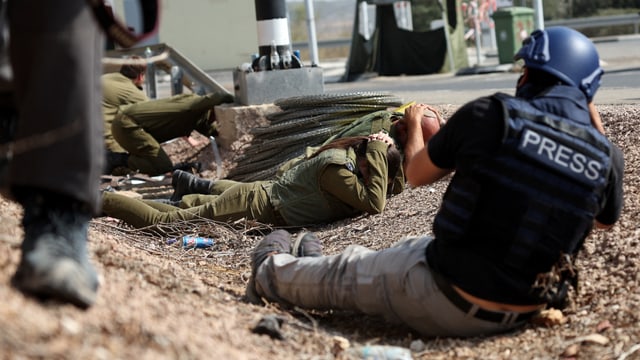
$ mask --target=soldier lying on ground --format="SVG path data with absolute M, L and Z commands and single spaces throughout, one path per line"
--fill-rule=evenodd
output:
M 408 139 L 407 122 L 413 119 L 419 124 L 424 140 L 428 140 L 439 128 L 442 121 L 441 117 L 435 108 L 424 104 L 410 105 L 404 112 L 396 111 L 378 111 L 365 116 L 355 121 L 342 131 L 325 141 L 325 145 L 337 139 L 354 136 L 366 136 L 380 132 L 388 134 L 402 155 L 402 150 Z M 196 181 L 194 177 L 185 174 L 175 173 L 173 179 L 174 192 L 168 203 L 183 208 L 195 207 L 211 201 L 210 182 L 206 180 L 200 180 Z M 289 169 L 315 155 L 320 147 L 307 147 L 305 155 L 290 160 L 279 168 L 277 177 L 281 176 Z M 392 180 L 388 188 L 388 195 L 398 194 L 404 190 L 405 184 L 404 172 L 401 165 L 396 175 Z M 408 163 L 403 161 L 403 167 Z M 226 182 L 219 182 L 219 184 L 226 184 Z
M 404 112 L 383 110 L 374 112 L 368 115 L 362 117 L 352 123 L 345 129 L 326 140 L 323 145 L 340 138 L 355 136 L 366 136 L 380 132 L 388 133 L 393 140 L 400 153 L 403 154 L 405 145 L 407 141 L 408 133 L 406 125 L 408 117 L 414 117 L 418 118 L 425 141 L 429 139 L 440 127 L 443 122 L 439 112 L 433 107 L 424 104 L 410 105 Z M 393 181 L 389 192 L 393 194 L 398 194 L 404 190 L 405 183 L 404 170 L 406 167 L 406 160 L 403 155 L 403 165 Z M 319 147 L 308 147 L 305 151 L 305 155 L 297 157 L 288 161 L 279 168 L 277 175 L 278 177 L 288 169 L 315 152 Z
M 350 137 L 337 140 L 320 148 L 315 154 L 287 171 L 276 180 L 260 181 L 245 183 L 227 180 L 214 181 L 199 179 L 188 173 L 178 171 L 174 172 L 174 181 L 182 177 L 192 189 L 210 194 L 206 203 L 192 208 L 184 209 L 154 201 L 139 200 L 106 191 L 103 195 L 103 212 L 107 215 L 123 220 L 137 229 L 161 223 L 168 223 L 203 218 L 228 222 L 244 218 L 279 226 L 299 226 L 326 223 L 366 213 L 375 214 L 382 212 L 385 206 L 389 179 L 395 176 L 401 165 L 401 155 L 393 144 L 393 140 L 384 132 L 366 137 Z

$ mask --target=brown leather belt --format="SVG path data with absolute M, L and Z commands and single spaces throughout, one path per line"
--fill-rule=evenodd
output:
M 510 312 L 492 311 L 481 308 L 477 305 L 470 302 L 461 296 L 443 276 L 433 271 L 432 272 L 433 278 L 438 287 L 449 301 L 450 301 L 457 307 L 466 314 L 474 317 L 478 319 L 496 323 L 509 324 L 524 322 L 528 320 L 539 313 L 539 310 L 524 313 Z

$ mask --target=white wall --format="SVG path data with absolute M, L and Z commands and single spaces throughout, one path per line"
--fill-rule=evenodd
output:
M 160 43 L 166 43 L 181 53 L 204 71 L 226 69 L 231 69 L 245 62 L 251 62 L 251 54 L 258 53 L 257 26 L 255 14 L 255 0 L 160 0 L 160 25 L 156 40 Z M 114 8 L 119 17 L 131 25 L 138 20 L 130 9 L 127 15 L 125 10 L 138 1 L 132 0 L 114 0 Z

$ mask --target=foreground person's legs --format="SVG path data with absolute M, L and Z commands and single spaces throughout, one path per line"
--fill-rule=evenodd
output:
M 99 184 L 104 158 L 103 149 L 101 99 L 102 54 L 104 47 L 104 38 L 86 0 L 54 0 L 43 2 L 35 0 L 10 1 L 9 11 L 10 33 L 10 52 L 13 75 L 13 87 L 17 118 L 15 140 L 24 146 L 16 148 L 10 166 L 9 185 L 15 198 L 24 208 L 23 224 L 25 233 L 20 264 L 12 281 L 15 287 L 28 294 L 67 301 L 82 307 L 90 306 L 95 300 L 98 285 L 97 276 L 86 255 L 87 227 L 92 214 L 99 209 Z

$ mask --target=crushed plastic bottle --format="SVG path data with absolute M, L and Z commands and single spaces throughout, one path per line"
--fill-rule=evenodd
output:
M 346 349 L 347 354 L 358 359 L 369 360 L 413 360 L 411 352 L 409 349 L 402 347 L 386 345 L 369 345 Z

